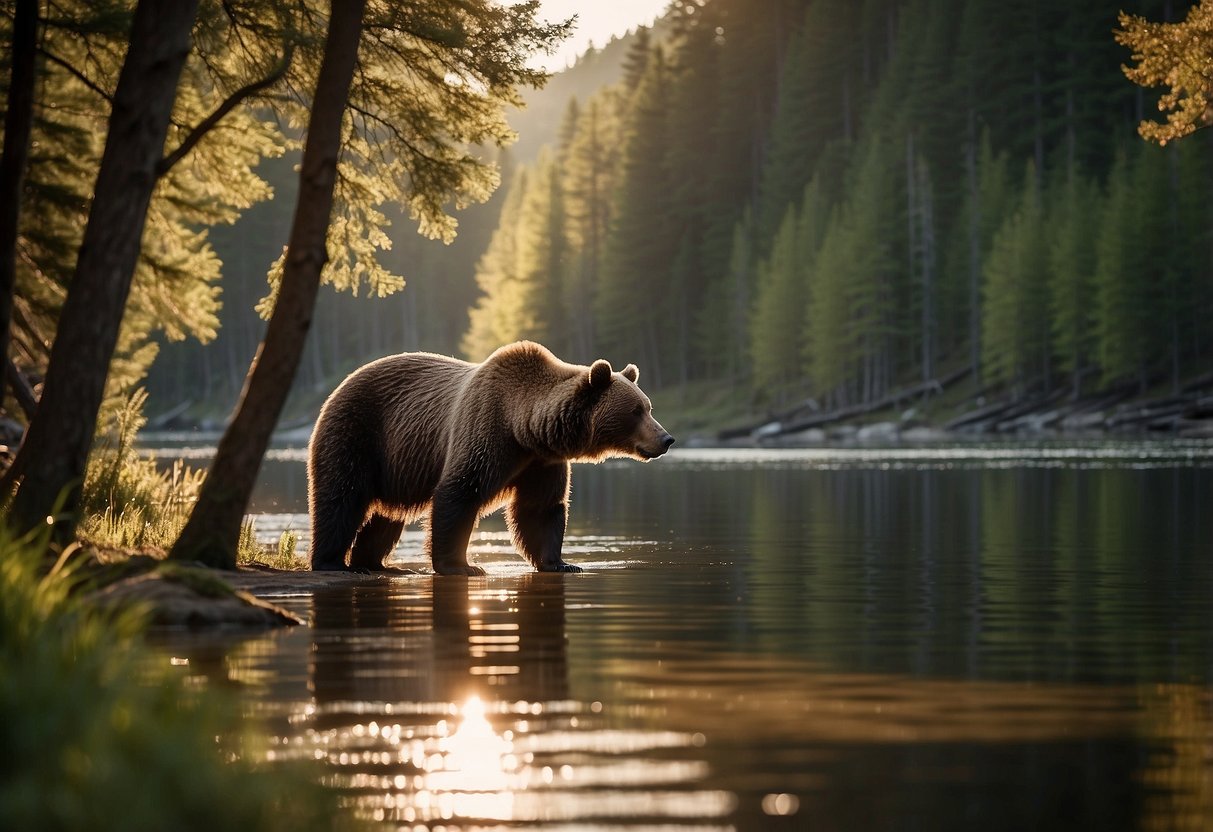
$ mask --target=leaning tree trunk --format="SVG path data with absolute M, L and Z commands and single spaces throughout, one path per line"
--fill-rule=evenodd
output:
M 198 561 L 220 568 L 235 568 L 238 533 L 262 460 L 302 356 L 324 265 L 328 260 L 326 241 L 331 212 L 342 125 L 361 35 L 364 0 L 332 0 L 326 45 L 312 106 L 300 174 L 300 186 L 277 300 L 263 341 L 249 371 L 238 408 L 223 437 L 193 511 L 170 555 L 172 559 Z
M 107 137 L 74 275 L 60 317 L 37 414 L 5 483 L 21 482 L 10 510 L 9 523 L 21 531 L 42 523 L 52 514 L 61 495 L 66 498 L 54 532 L 60 542 L 74 536 L 82 480 L 112 357 L 138 257 L 148 207 L 156 181 L 180 74 L 187 56 L 198 0 L 140 0 L 134 14 L 129 48 L 117 83 Z
M 29 156 L 29 143 L 33 118 L 38 0 L 17 0 L 15 5 L 12 38 L 10 83 L 4 121 L 4 137 L 2 154 L 0 158 L 0 370 L 7 365 L 10 326 L 15 283 L 17 238 L 23 179 Z

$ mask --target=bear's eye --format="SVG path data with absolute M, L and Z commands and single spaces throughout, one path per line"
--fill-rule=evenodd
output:
M 642 404 L 637 404 L 633 410 L 633 415 L 639 416 L 643 414 L 644 408 Z

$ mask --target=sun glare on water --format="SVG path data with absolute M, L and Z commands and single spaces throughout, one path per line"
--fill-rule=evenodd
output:
M 512 753 L 512 740 L 496 733 L 486 715 L 486 707 L 479 697 L 472 696 L 459 708 L 459 722 L 454 731 L 440 739 L 438 745 L 439 754 L 431 757 L 425 778 L 426 791 L 436 799 L 444 817 L 476 817 L 510 821 L 513 815 L 514 790 L 518 788 L 518 761 Z M 418 794 L 419 802 L 425 803 L 425 796 Z

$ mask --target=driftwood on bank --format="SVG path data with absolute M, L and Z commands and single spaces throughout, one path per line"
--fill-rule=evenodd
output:
M 1003 399 L 986 403 L 952 418 L 941 426 L 946 431 L 968 434 L 1034 434 L 1049 430 L 1078 432 L 1097 431 L 1124 433 L 1147 432 L 1167 432 L 1186 437 L 1213 437 L 1213 372 L 1189 381 L 1178 394 L 1132 400 L 1138 385 L 1128 385 L 1092 397 L 1073 399 L 1071 390 L 1058 388 L 1031 396 Z M 853 420 L 878 411 L 898 406 L 902 402 L 939 393 L 946 387 L 965 376 L 968 371 L 962 370 L 945 378 L 903 388 L 870 403 L 821 412 L 811 401 L 756 422 L 719 432 L 718 438 L 725 441 L 744 439 L 763 441 Z
M 1171 432 L 1186 435 L 1213 435 L 1213 396 L 1200 394 L 1213 384 L 1213 374 L 1186 384 L 1184 393 L 1128 402 L 1134 390 L 1133 386 L 1124 387 L 1102 396 L 1061 403 L 1068 394 L 1063 390 L 1048 395 L 993 403 L 963 414 L 946 423 L 945 429 L 971 433 L 1030 433 L 1052 428 L 1071 431 L 1150 432 Z
M 803 403 L 794 408 L 745 425 L 720 431 L 717 438 L 724 441 L 756 436 L 766 438 L 786 435 L 852 419 L 899 405 L 903 402 L 928 396 L 941 394 L 945 388 L 968 375 L 968 368 L 963 368 L 941 379 L 932 379 L 909 387 L 901 388 L 873 401 L 822 412 L 811 404 Z

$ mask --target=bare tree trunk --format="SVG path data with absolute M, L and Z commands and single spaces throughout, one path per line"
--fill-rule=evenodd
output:
M 263 457 L 301 359 L 313 313 L 323 267 L 327 261 L 326 239 L 331 213 L 342 125 L 361 34 L 365 0 L 332 0 L 325 50 L 314 95 L 302 162 L 298 196 L 279 293 L 264 339 L 251 366 L 238 408 L 224 435 L 194 509 L 170 555 L 172 559 L 198 561 L 220 568 L 235 569 L 237 538 Z
M 76 268 L 60 318 L 37 416 L 3 485 L 10 486 L 21 478 L 21 485 L 10 510 L 9 522 L 20 531 L 44 522 L 64 494 L 63 516 L 56 524 L 55 537 L 61 541 L 74 536 L 81 484 L 108 373 L 140 248 L 147 211 L 156 181 L 179 77 L 190 48 L 190 35 L 199 0 L 141 0 L 135 10 L 129 47 L 116 88 L 107 137 Z
M 33 113 L 38 6 L 38 0 L 16 0 L 14 12 L 11 57 L 12 61 L 7 106 L 5 113 L 3 150 L 0 156 L 0 366 L 8 363 L 8 351 L 16 268 L 16 253 L 22 186 L 28 159 Z M 23 400 L 22 407 L 29 413 Z

